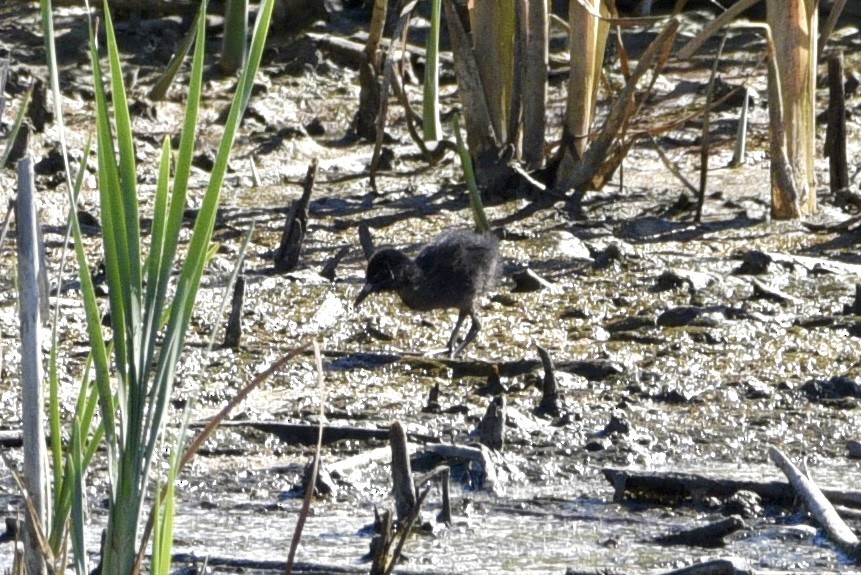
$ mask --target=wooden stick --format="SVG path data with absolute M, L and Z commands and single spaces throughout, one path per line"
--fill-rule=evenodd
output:
M 700 160 L 700 175 L 697 204 L 696 208 L 695 219 L 697 223 L 701 222 L 704 203 L 707 185 L 708 167 L 708 161 L 710 142 L 710 129 L 711 107 L 714 95 L 714 86 L 718 68 L 727 37 L 725 33 L 722 38 L 712 67 L 707 90 L 705 109 L 703 119 L 703 129 L 701 141 Z
M 834 508 L 814 481 L 805 476 L 801 472 L 781 451 L 774 447 L 769 447 L 769 458 L 782 470 L 789 480 L 793 488 L 817 522 L 825 531 L 829 538 L 844 552 L 857 561 L 861 558 L 861 546 L 857 537 L 839 516 Z
M 274 261 L 275 269 L 280 272 L 286 272 L 294 269 L 298 262 L 306 231 L 308 215 L 308 207 L 314 186 L 319 163 L 315 157 L 307 171 L 303 186 L 302 196 L 291 205 L 279 245 L 274 254 Z
M 847 152 L 846 111 L 844 81 L 843 52 L 837 51 L 828 58 L 828 73 L 829 97 L 827 134 L 824 149 L 824 155 L 829 158 L 830 189 L 833 194 L 838 195 L 840 191 L 849 189 L 849 177 L 847 163 Z
M 245 280 L 244 276 L 239 276 L 235 282 L 231 306 L 231 311 L 226 328 L 223 343 L 223 347 L 233 349 L 238 348 L 240 342 L 242 329 L 241 326 L 241 315 L 244 298 L 245 284 Z
M 713 35 L 725 25 L 734 19 L 744 11 L 761 0 L 740 0 L 715 19 L 708 25 L 702 29 L 698 35 L 677 52 L 678 59 L 688 59 Z
M 539 405 L 536 409 L 536 414 L 543 415 L 550 415 L 555 417 L 560 415 L 558 386 L 555 376 L 555 367 L 549 354 L 542 346 L 536 345 L 544 370 L 544 375 L 542 389 L 542 398 Z
M 484 445 L 495 450 L 502 451 L 504 444 L 505 416 L 506 412 L 506 401 L 504 395 L 499 395 L 492 399 L 488 406 L 484 416 L 479 423 L 479 441 Z
M 406 433 L 402 425 L 396 421 L 390 426 L 390 442 L 392 454 L 392 464 L 391 464 L 396 513 L 399 524 L 404 524 L 416 506 L 417 499 L 415 487 L 413 482 Z

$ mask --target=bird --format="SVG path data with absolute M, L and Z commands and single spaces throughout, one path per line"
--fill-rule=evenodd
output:
M 457 357 L 469 343 L 473 341 L 482 326 L 474 310 L 480 297 L 495 287 L 500 271 L 500 263 L 497 238 L 489 234 L 480 234 L 466 230 L 453 230 L 440 234 L 423 247 L 414 260 L 398 249 L 386 248 L 375 251 L 368 261 L 365 283 L 355 300 L 354 307 L 358 307 L 369 294 L 390 291 L 396 292 L 407 307 L 417 311 L 428 311 L 436 309 L 457 309 L 459 314 L 446 349 L 451 358 Z M 461 342 L 457 345 L 457 336 L 463 323 L 468 316 L 471 320 L 470 328 Z

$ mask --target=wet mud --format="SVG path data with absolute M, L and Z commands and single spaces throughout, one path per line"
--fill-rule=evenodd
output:
M 507 409 L 504 449 L 491 455 L 496 475 L 492 484 L 479 484 L 469 463 L 453 461 L 454 521 L 408 540 L 400 572 L 550 573 L 666 571 L 715 557 L 738 556 L 759 572 L 822 572 L 849 569 L 849 560 L 829 544 L 798 505 L 755 504 L 745 507 L 744 525 L 717 548 L 663 544 L 655 539 L 725 518 L 730 507 L 720 498 L 649 501 L 630 494 L 619 502 L 601 469 L 622 468 L 764 482 L 784 479 L 767 458 L 770 445 L 801 461 L 819 483 L 834 490 L 854 490 L 861 465 L 848 449 L 858 437 L 861 364 L 859 221 L 828 191 L 828 160 L 817 159 L 820 213 L 804 222 L 770 222 L 763 39 L 750 31 L 732 33 L 720 71 L 726 83 L 755 87 L 747 162 L 730 169 L 739 108 L 730 106 L 713 116 L 704 221 L 694 222 L 694 197 L 665 166 L 649 139 L 634 147 L 611 183 L 576 203 L 521 190 L 485 198 L 488 217 L 497 236 L 504 270 L 498 286 L 477 308 L 483 329 L 455 361 L 430 353 L 445 347 L 456 311 L 411 312 L 392 294 L 377 294 L 355 310 L 352 305 L 366 278 L 358 227 L 367 224 L 376 247 L 396 247 L 414 256 L 426 242 L 445 229 L 473 227 L 458 160 L 452 155 L 429 167 L 409 140 L 400 107 L 390 106 L 391 164 L 377 176 L 377 192 L 367 183 L 372 145 L 349 136 L 358 98 L 358 74 L 343 58 L 306 34 L 275 35 L 231 161 L 214 238 L 219 247 L 207 269 L 172 402 L 175 415 L 188 408 L 197 424 L 215 413 L 257 374 L 297 346 L 315 339 L 322 349 L 323 391 L 310 350 L 288 364 L 249 397 L 181 475 L 176 552 L 214 558 L 209 572 L 271 572 L 282 567 L 302 497 L 296 489 L 312 453 L 321 400 L 329 435 L 322 453 L 323 469 L 338 468 L 334 492 L 315 501 L 297 556 L 310 572 L 364 572 L 374 509 L 392 505 L 387 435 L 390 422 L 400 421 L 410 436 L 418 471 L 431 444 L 477 444 L 477 429 L 494 392 L 505 394 Z M 31 136 L 54 304 L 59 306 L 60 376 L 70 411 L 88 348 L 75 265 L 64 245 L 66 203 L 55 124 Z M 151 217 L 155 161 L 162 141 L 180 126 L 183 95 L 178 85 L 158 104 L 144 97 L 182 32 L 182 18 L 151 18 L 125 31 L 125 55 L 138 76 L 132 91 L 144 217 Z M 92 94 L 84 49 L 85 17 L 80 9 L 63 8 L 58 17 L 66 123 L 75 166 L 91 127 Z M 45 76 L 35 7 L 0 6 L 0 42 L 12 59 L 3 124 L 6 130 L 31 79 Z M 20 431 L 14 240 L 0 245 L 2 341 L 0 432 Z M 714 43 L 690 62 L 671 61 L 636 126 L 675 120 L 704 101 Z M 273 259 L 291 203 L 299 198 L 306 169 L 315 157 L 320 162 L 298 267 L 276 273 Z M 235 79 L 209 73 L 193 187 L 200 194 Z M 697 182 L 702 121 L 690 118 L 656 140 L 689 181 Z M 228 280 L 253 225 L 244 263 L 245 294 L 239 346 L 223 348 Z M 80 210 L 89 214 L 88 248 L 94 273 L 99 261 L 95 159 L 91 156 Z M 861 162 L 861 93 L 847 84 L 850 167 Z M 553 360 L 560 398 L 557 413 L 536 415 L 545 374 L 537 345 Z M 96 552 L 107 490 L 103 466 L 91 473 L 91 549 Z M 859 29 L 841 26 L 836 42 L 845 49 L 850 80 L 861 73 Z M 0 500 L 10 516 L 22 505 L 8 469 L 0 473 Z M 565 103 L 564 81 L 553 82 L 549 113 L 558 122 Z M 313 33 L 361 28 L 361 17 L 351 12 Z M 14 170 L 0 167 L 0 206 L 14 195 Z M 425 514 L 429 521 L 439 509 L 439 490 L 432 489 Z M 692 31 L 708 17 L 694 12 L 686 22 Z M 345 247 L 334 274 L 320 272 Z M 454 105 L 454 84 L 445 84 L 444 104 Z M 527 269 L 540 280 L 524 284 L 515 280 Z M 11 544 L 0 542 L 0 565 L 6 564 Z M 21 452 L 12 441 L 4 450 L 17 462 Z M 370 454 L 365 463 L 352 467 L 348 458 Z M 821 87 L 817 104 L 824 110 L 827 88 Z M 63 254 L 68 259 L 63 277 L 57 276 Z M 616 65 L 608 79 L 621 82 Z

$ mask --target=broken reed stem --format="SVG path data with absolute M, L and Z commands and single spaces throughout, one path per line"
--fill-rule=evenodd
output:
M 420 515 L 421 507 L 430 490 L 430 485 L 421 492 L 416 501 L 414 506 L 406 520 L 400 524 L 401 532 L 400 530 L 398 541 L 389 563 L 383 575 L 390 575 L 394 569 L 401 555 L 406 538 Z
M 650 140 L 665 167 L 691 192 L 696 195 L 700 192 L 681 172 L 678 166 L 672 162 L 655 137 L 650 134 Z
M 409 26 L 409 21 L 416 2 L 412 1 L 402 7 L 389 45 L 389 49 L 386 57 L 380 91 L 379 106 L 376 121 L 374 146 L 369 173 L 369 182 L 373 190 L 377 193 L 376 174 L 379 166 L 384 138 L 384 134 L 388 104 L 388 96 L 392 80 L 394 76 L 395 52 L 399 50 L 403 58 L 406 50 L 406 36 Z
M 708 159 L 710 139 L 710 125 L 711 105 L 713 98 L 715 81 L 718 67 L 727 38 L 727 32 L 722 37 L 711 71 L 707 92 L 705 109 L 703 119 L 703 131 L 701 141 L 700 168 L 700 176 L 697 205 L 696 209 L 695 218 L 695 222 L 701 222 L 703 208 L 707 185 L 708 171 Z
M 561 182 L 557 183 L 557 189 L 563 193 L 580 190 L 587 185 L 610 153 L 610 148 L 617 139 L 617 135 L 638 107 L 634 98 L 639 80 L 651 69 L 651 81 L 645 93 L 650 92 L 667 59 L 680 24 L 680 18 L 670 18 L 664 27 L 643 53 L 637 65 L 610 109 L 599 134 L 586 150 L 583 157 L 572 172 Z
M 390 443 L 392 455 L 391 469 L 393 482 L 393 491 L 395 499 L 396 516 L 399 523 L 403 524 L 416 506 L 416 491 L 413 481 L 406 434 L 404 429 L 400 422 L 394 421 L 390 428 Z
M 236 283 L 244 266 L 244 260 L 247 253 L 249 244 L 255 228 L 255 223 L 253 219 L 245 235 L 239 250 L 239 254 L 235 265 L 232 271 L 217 311 L 214 317 L 218 318 L 222 317 L 223 313 L 229 294 L 235 290 Z M 207 354 L 212 350 L 217 332 L 213 329 L 207 348 Z
M 847 150 L 846 113 L 844 79 L 843 52 L 838 51 L 828 57 L 828 67 L 829 100 L 828 113 L 828 126 L 824 153 L 829 159 L 830 191 L 835 194 L 849 187 L 849 178 L 847 162 Z
M 744 85 L 744 99 L 736 136 L 734 155 L 730 163 L 730 167 L 737 167 L 745 163 L 746 155 L 746 138 L 749 114 L 750 88 Z
M 273 257 L 275 270 L 281 272 L 287 272 L 293 270 L 299 261 L 307 227 L 308 213 L 308 207 L 315 183 L 319 165 L 319 159 L 314 157 L 308 168 L 303 184 L 303 191 L 301 197 L 293 202 L 290 207 L 280 241 Z

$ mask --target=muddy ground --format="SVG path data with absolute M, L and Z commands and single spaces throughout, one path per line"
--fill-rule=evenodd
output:
M 770 222 L 763 39 L 752 31 L 732 33 L 718 72 L 731 87 L 747 83 L 759 93 L 753 102 L 746 164 L 729 169 L 740 107 L 726 107 L 713 117 L 708 190 L 702 224 L 694 223 L 690 192 L 669 172 L 648 140 L 634 147 L 612 183 L 575 204 L 562 200 L 541 205 L 521 190 L 486 199 L 491 226 L 501 234 L 505 273 L 497 291 L 481 305 L 482 332 L 457 362 L 425 354 L 444 345 L 454 318 L 452 312 L 412 313 L 389 295 L 374 296 L 356 311 L 351 305 L 363 281 L 365 264 L 356 229 L 366 221 L 378 246 L 393 245 L 413 253 L 440 230 L 472 225 L 460 168 L 453 155 L 429 168 L 408 138 L 401 108 L 390 106 L 392 164 L 378 176 L 378 192 L 367 183 L 372 146 L 350 135 L 358 98 L 358 75 L 348 58 L 305 34 L 274 33 L 232 160 L 215 237 L 220 246 L 207 272 L 174 396 L 175 409 L 191 406 L 195 422 L 214 414 L 251 378 L 300 343 L 316 338 L 324 352 L 326 424 L 385 431 L 394 419 L 425 442 L 476 443 L 473 432 L 490 399 L 479 393 L 493 364 L 499 366 L 509 409 L 505 451 L 494 456 L 499 477 L 482 487 L 456 473 L 454 525 L 408 541 L 402 570 L 414 572 L 531 573 L 664 571 L 715 557 L 739 556 L 758 572 L 842 572 L 852 565 L 826 541 L 801 509 L 767 504 L 746 508 L 745 525 L 717 549 L 656 545 L 650 538 L 723 518 L 724 500 L 616 501 L 601 468 L 620 467 L 762 481 L 783 478 L 767 459 L 769 444 L 805 461 L 813 477 L 832 489 L 854 489 L 860 466 L 846 451 L 859 426 L 859 330 L 852 305 L 861 270 L 853 208 L 843 208 L 828 190 L 827 160 L 817 159 L 821 213 L 805 222 Z M 293 493 L 312 448 L 261 431 L 257 422 L 316 423 L 319 401 L 313 357 L 306 352 L 251 395 L 182 476 L 176 551 L 211 558 L 210 573 L 235 572 L 244 559 L 246 572 L 271 572 L 284 559 L 300 502 Z M 362 572 L 374 509 L 392 504 L 384 456 L 341 475 L 337 493 L 316 501 L 297 557 L 321 572 Z M 138 78 L 131 88 L 144 213 L 150 210 L 155 158 L 162 140 L 178 132 L 183 98 L 181 81 L 157 104 L 144 97 L 187 28 L 188 18 L 172 17 L 118 22 L 126 62 Z M 55 304 L 59 306 L 63 394 L 71 409 L 87 346 L 73 260 L 59 279 L 67 202 L 59 166 L 56 122 L 31 135 L 30 150 L 36 159 L 42 220 Z M 81 9 L 59 9 L 56 24 L 69 143 L 76 166 L 92 125 L 92 91 L 85 47 L 85 17 Z M 0 55 L 12 59 L 2 126 L 4 138 L 32 79 L 46 76 L 36 8 L 28 3 L 0 5 Z M 671 60 L 636 126 L 657 125 L 701 104 L 717 43 L 710 43 L 692 61 Z M 2 244 L 0 431 L 20 431 L 14 240 Z M 321 161 L 299 268 L 287 274 L 274 273 L 272 258 L 290 202 L 296 199 L 311 159 Z M 846 50 L 851 190 L 858 193 L 861 33 L 847 23 L 839 27 L 835 43 Z M 212 155 L 235 80 L 212 71 L 208 74 L 194 189 L 206 184 L 206 157 Z M 244 235 L 255 225 L 245 258 L 246 289 L 242 343 L 236 350 L 219 347 L 227 315 L 220 307 Z M 688 179 L 697 182 L 702 122 L 695 118 L 660 136 L 657 142 Z M 542 378 L 536 345 L 546 348 L 555 363 L 563 399 L 560 417 L 535 416 Z M 324 447 L 324 467 L 387 445 L 384 439 L 346 439 Z M 91 473 L 91 549 L 96 552 L 106 490 L 103 467 Z M 314 34 L 346 33 L 364 28 L 366 15 L 354 9 L 314 27 Z M 565 97 L 564 72 L 551 83 L 548 142 L 556 140 Z M 514 292 L 512 275 L 527 267 L 550 283 L 538 291 Z M 9 516 L 22 506 L 9 472 L 0 472 L 0 498 Z M 94 157 L 90 158 L 81 209 L 98 218 Z M 15 170 L 0 168 L 1 206 L 14 196 Z M 343 245 L 349 248 L 332 282 L 318 273 Z M 680 43 L 710 18 L 694 12 L 685 18 Z M 219 19 L 210 19 L 210 64 L 220 34 Z M 88 237 L 93 271 L 99 260 L 97 227 Z M 439 385 L 438 409 L 424 410 L 429 391 Z M 0 542 L 0 566 L 6 567 L 12 544 Z M 456 103 L 452 82 L 444 85 L 446 108 Z M 432 491 L 427 519 L 439 508 L 439 493 Z M 824 111 L 828 90 L 821 84 L 818 105 Z M 635 48 L 642 36 L 633 31 L 625 36 Z M 622 82 L 614 60 L 609 81 Z M 253 184 L 252 159 L 261 182 Z M 15 462 L 21 450 L 7 447 Z

